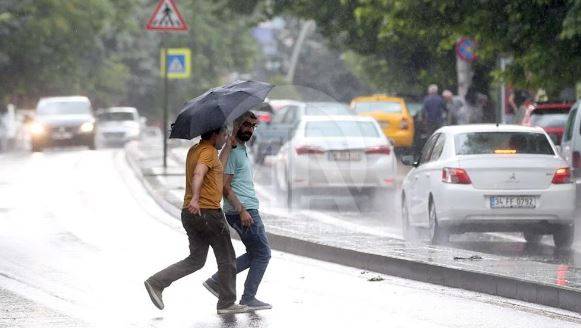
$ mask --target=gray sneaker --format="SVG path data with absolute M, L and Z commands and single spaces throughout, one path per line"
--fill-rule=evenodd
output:
M 156 307 L 161 310 L 164 308 L 164 304 L 162 298 L 162 296 L 163 288 L 160 288 L 151 283 L 148 278 L 144 283 L 151 300 Z
M 219 296 L 219 285 L 216 281 L 211 278 L 210 278 L 203 282 L 203 286 L 211 293 L 216 297 L 218 298 Z
M 244 305 L 234 304 L 226 308 L 216 310 L 218 314 L 228 314 L 245 313 L 250 311 L 248 307 Z
M 254 311 L 259 310 L 263 310 L 272 309 L 272 307 L 270 304 L 260 301 L 255 298 L 251 300 L 241 300 L 240 303 L 242 305 L 247 305 L 250 310 Z

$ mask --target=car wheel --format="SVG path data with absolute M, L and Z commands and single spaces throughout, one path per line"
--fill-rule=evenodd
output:
M 523 232 L 523 236 L 527 243 L 534 245 L 539 244 L 543 236 L 544 235 L 528 232 Z
M 96 144 L 94 139 L 90 141 L 87 144 L 87 145 L 90 150 L 96 150 Z
M 553 238 L 555 246 L 555 247 L 560 248 L 570 248 L 574 240 L 574 225 L 569 225 L 571 226 L 564 226 L 562 227 L 557 231 L 553 233 Z
M 403 236 L 405 240 L 411 240 L 415 238 L 416 234 L 415 227 L 411 226 L 409 219 L 409 209 L 405 195 L 406 194 L 402 194 L 401 206 L 402 224 L 402 230 Z
M 302 203 L 301 204 L 302 199 L 302 195 L 300 194 L 300 190 L 298 190 L 292 186 L 292 183 L 288 180 L 288 176 L 286 180 L 287 203 L 287 207 L 290 209 L 295 209 L 300 207 Z
M 443 244 L 449 242 L 449 233 L 444 228 L 439 225 L 437 216 L 436 207 L 434 201 L 430 198 L 429 207 L 429 239 L 432 244 Z

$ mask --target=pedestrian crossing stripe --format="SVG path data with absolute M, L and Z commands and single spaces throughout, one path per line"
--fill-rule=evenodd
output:
M 147 25 L 147 30 L 158 31 L 187 31 L 188 27 L 180 13 L 176 5 L 173 0 L 160 0 L 149 21 Z
M 163 48 L 161 51 L 160 59 L 161 65 L 161 76 L 163 77 L 165 73 L 165 69 L 167 68 L 168 75 L 168 79 L 188 79 L 191 75 L 191 53 L 190 49 L 186 48 L 171 48 L 167 50 L 167 54 L 165 58 Z

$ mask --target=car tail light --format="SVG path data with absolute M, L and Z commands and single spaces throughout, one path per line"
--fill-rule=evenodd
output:
M 402 130 L 406 130 L 408 129 L 410 125 L 408 120 L 404 118 L 400 123 L 400 127 Z
M 324 154 L 325 152 L 322 148 L 314 146 L 304 145 L 303 146 L 299 146 L 295 149 L 297 153 L 297 155 L 309 155 Z
M 572 157 L 572 164 L 573 168 L 581 168 L 581 153 L 578 151 L 574 151 Z
M 390 147 L 386 145 L 383 145 L 381 146 L 370 147 L 365 150 L 366 155 L 367 154 L 371 154 L 390 155 L 391 153 L 391 149 Z
M 468 174 L 464 169 L 456 168 L 443 168 L 442 173 L 442 182 L 446 183 L 455 184 L 471 184 L 471 180 Z
M 572 179 L 571 172 L 570 168 L 561 168 L 557 170 L 556 171 L 553 177 L 552 183 L 555 184 L 563 184 L 572 183 Z
M 258 117 L 259 122 L 268 123 L 270 123 L 272 119 L 272 116 L 269 114 L 260 114 Z

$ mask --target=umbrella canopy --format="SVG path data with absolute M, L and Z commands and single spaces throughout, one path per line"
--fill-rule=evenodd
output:
M 171 129 L 170 138 L 187 139 L 192 139 L 204 133 L 221 127 L 232 122 L 246 112 L 256 106 L 262 103 L 267 95 L 274 86 L 268 83 L 253 81 L 241 81 L 239 80 L 231 84 L 212 89 L 201 95 L 187 102 L 181 110 L 176 120 Z

